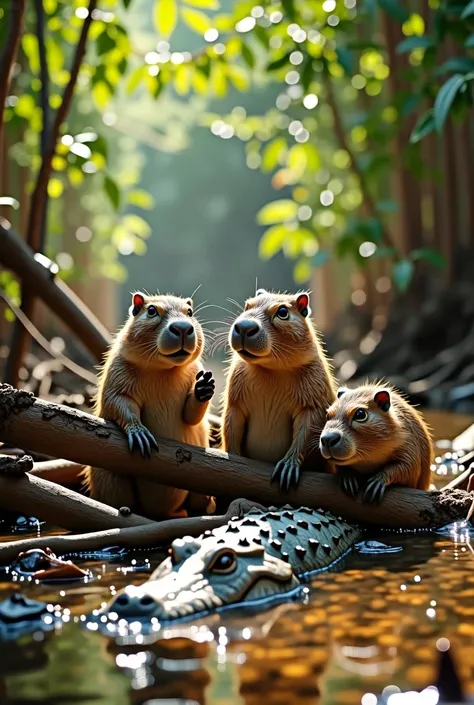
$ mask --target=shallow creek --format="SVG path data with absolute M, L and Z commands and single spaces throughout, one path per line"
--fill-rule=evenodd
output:
M 116 562 L 78 561 L 79 566 L 89 568 L 95 576 L 90 581 L 53 584 L 20 583 L 26 596 L 60 606 L 63 624 L 48 632 L 37 631 L 13 641 L 0 641 L 0 703 L 103 704 L 202 705 L 374 705 L 388 702 L 397 690 L 421 690 L 435 682 L 439 650 L 450 646 L 466 691 L 474 695 L 474 531 L 455 525 L 440 533 L 382 533 L 369 537 L 402 550 L 384 555 L 353 552 L 332 571 L 314 576 L 303 599 L 256 615 L 224 614 L 159 632 L 152 637 L 141 635 L 137 625 L 133 636 L 110 638 L 89 627 L 81 616 L 92 611 L 124 585 L 143 582 L 165 554 L 157 552 L 135 552 Z M 458 417 L 432 417 L 437 438 L 453 437 L 462 430 Z M 0 601 L 20 587 L 0 572 Z M 404 705 L 434 705 L 434 699 L 417 700 L 415 695 Z M 438 487 L 445 483 L 447 476 L 439 475 L 433 478 Z

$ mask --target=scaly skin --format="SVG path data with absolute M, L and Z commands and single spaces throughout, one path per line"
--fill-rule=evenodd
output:
M 228 523 L 197 538 L 176 539 L 172 544 L 169 557 L 154 571 L 149 580 L 139 587 L 131 586 L 120 592 L 99 615 L 115 613 L 120 617 L 149 620 L 156 617 L 160 622 L 196 618 L 208 613 L 242 604 L 246 605 L 283 599 L 301 585 L 301 578 L 310 573 L 326 569 L 343 556 L 363 536 L 360 529 L 329 513 L 302 507 L 296 510 L 287 505 L 279 510 L 272 506 L 269 510 L 252 509 L 241 518 L 235 517 Z

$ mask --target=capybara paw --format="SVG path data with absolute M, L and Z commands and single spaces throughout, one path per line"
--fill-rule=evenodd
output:
M 378 475 L 376 475 L 368 481 L 363 497 L 363 501 L 368 503 L 375 504 L 379 504 L 383 498 L 387 486 L 386 484 L 385 477 Z
M 207 402 L 211 400 L 215 391 L 215 381 L 213 377 L 212 371 L 201 371 L 197 373 L 194 391 L 196 398 L 199 402 Z
M 128 427 L 126 433 L 127 433 L 128 445 L 131 453 L 137 446 L 143 456 L 150 456 L 152 446 L 158 451 L 158 444 L 152 433 L 143 425 L 138 423 Z
M 300 467 L 295 460 L 282 458 L 275 466 L 273 471 L 271 480 L 272 482 L 279 477 L 280 479 L 280 488 L 283 490 L 288 490 L 291 486 L 296 487 L 298 484 L 300 476 Z

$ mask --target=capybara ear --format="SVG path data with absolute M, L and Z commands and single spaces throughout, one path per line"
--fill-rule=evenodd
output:
M 132 296 L 132 310 L 131 312 L 133 316 L 136 316 L 143 308 L 145 304 L 145 295 L 140 292 L 135 292 Z
M 338 399 L 344 395 L 345 393 L 349 391 L 350 390 L 346 387 L 342 387 L 337 390 L 337 397 Z
M 309 312 L 309 293 L 303 293 L 297 296 L 296 305 L 298 310 L 303 317 L 308 316 Z
M 391 402 L 390 393 L 386 388 L 377 392 L 374 397 L 374 401 L 381 410 L 385 412 L 388 412 L 391 406 Z
M 256 290 L 255 296 L 260 296 L 268 294 L 268 293 L 265 289 L 261 288 L 260 288 Z
M 191 298 L 187 298 L 186 300 L 186 304 L 192 308 L 193 306 L 193 299 Z

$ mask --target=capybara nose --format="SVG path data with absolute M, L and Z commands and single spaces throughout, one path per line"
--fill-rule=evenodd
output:
M 126 616 L 139 618 L 142 617 L 146 617 L 158 610 L 159 604 L 151 596 L 146 594 L 136 595 L 130 595 L 122 592 L 111 605 L 108 612 L 116 612 L 121 618 Z
M 257 321 L 245 319 L 234 324 L 234 330 L 236 334 L 240 337 L 242 341 L 247 337 L 249 338 L 255 336 L 260 330 L 260 325 Z
M 335 446 L 341 441 L 342 437 L 342 433 L 338 431 L 331 431 L 333 432 L 328 432 L 322 435 L 321 436 L 320 441 L 323 447 L 329 448 L 333 448 Z
M 194 333 L 194 327 L 192 323 L 188 321 L 184 320 L 178 320 L 169 325 L 169 331 L 174 335 L 178 337 L 182 340 L 193 335 Z

